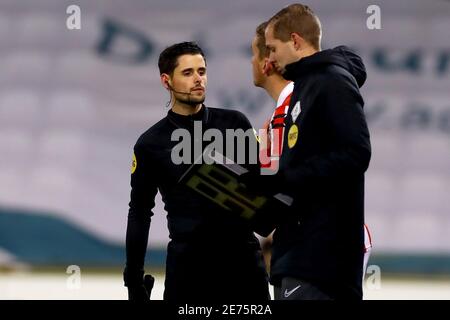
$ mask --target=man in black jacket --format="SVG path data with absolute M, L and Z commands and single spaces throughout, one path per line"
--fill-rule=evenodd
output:
M 364 174 L 368 167 L 371 154 L 369 134 L 363 110 L 364 103 L 359 90 L 367 78 L 362 59 L 345 47 L 320 51 L 321 27 L 319 20 L 309 7 L 299 4 L 293 4 L 283 9 L 271 18 L 265 31 L 267 48 L 270 52 L 269 60 L 283 75 L 285 79 L 294 81 L 294 89 L 287 114 L 283 149 L 278 175 L 262 177 L 258 183 L 272 186 L 272 192 L 282 192 L 294 198 L 291 212 L 274 233 L 271 266 L 271 282 L 275 287 L 275 298 L 284 300 L 299 299 L 362 299 L 363 250 L 364 246 Z
M 139 138 L 134 148 L 131 181 L 131 196 L 126 237 L 126 267 L 124 273 L 124 279 L 131 300 L 144 300 L 149 298 L 143 285 L 144 263 L 151 217 L 156 193 L 160 190 L 167 214 L 170 240 L 167 251 L 164 299 L 173 302 L 265 301 L 269 299 L 267 276 L 259 242 L 245 221 L 219 208 L 212 202 L 182 184 L 178 183 L 179 179 L 196 159 L 197 140 L 194 131 L 200 128 L 201 134 L 208 129 L 217 129 L 225 137 L 225 129 L 252 129 L 248 120 L 241 112 L 214 108 L 207 108 L 204 104 L 207 79 L 205 58 L 203 52 L 195 43 L 187 42 L 173 45 L 162 52 L 159 59 L 159 65 L 162 85 L 170 91 L 172 105 L 166 117 L 154 125 Z M 173 140 L 176 129 L 185 129 L 192 135 L 189 145 L 194 151 L 189 157 L 190 163 L 176 164 L 174 160 L 174 147 L 180 143 Z M 206 146 L 201 141 L 200 149 Z

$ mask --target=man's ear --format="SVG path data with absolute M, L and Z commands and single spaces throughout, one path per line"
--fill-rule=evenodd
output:
M 293 41 L 293 44 L 296 51 L 300 50 L 304 45 L 305 40 L 298 34 L 299 33 L 294 32 L 292 33 L 291 34 L 291 41 Z
M 271 75 L 274 69 L 274 67 L 273 63 L 270 62 L 268 58 L 264 58 L 263 73 L 263 74 L 267 76 Z
M 161 79 L 161 83 L 167 90 L 171 89 L 169 88 L 170 84 L 170 78 L 166 73 L 162 73 L 164 74 L 161 74 L 160 79 Z

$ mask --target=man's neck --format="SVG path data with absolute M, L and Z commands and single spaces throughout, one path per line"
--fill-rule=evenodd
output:
M 194 106 L 182 103 L 176 100 L 171 109 L 172 109 L 173 112 L 182 115 L 190 115 L 195 114 L 201 110 L 203 104 L 201 104 L 201 103 Z
M 283 89 L 287 86 L 290 81 L 286 80 L 281 76 L 277 74 L 275 74 L 268 77 L 264 86 L 264 88 L 276 103 Z
M 307 47 L 304 49 L 299 51 L 298 54 L 298 59 L 297 61 L 312 55 L 320 51 L 320 50 L 315 49 L 311 47 Z

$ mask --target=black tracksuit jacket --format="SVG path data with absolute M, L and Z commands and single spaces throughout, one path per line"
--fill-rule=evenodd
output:
M 221 209 L 217 205 L 185 186 L 177 182 L 190 165 L 186 164 L 175 165 L 171 159 L 172 148 L 180 142 L 171 140 L 172 133 L 175 129 L 182 128 L 189 130 L 193 136 L 194 121 L 202 121 L 203 132 L 208 129 L 215 128 L 221 131 L 225 138 L 225 129 L 247 129 L 252 128 L 247 118 L 239 111 L 203 107 L 198 113 L 190 116 L 182 116 L 170 110 L 167 116 L 154 125 L 139 138 L 134 148 L 136 163 L 135 171 L 131 176 L 131 199 L 129 205 L 128 221 L 126 239 L 126 266 L 124 274 L 125 286 L 141 285 L 152 210 L 156 193 L 160 191 L 167 213 L 168 227 L 170 239 L 167 250 L 164 300 L 183 302 L 196 301 L 262 301 L 268 299 L 268 280 L 259 242 L 245 221 Z
M 280 161 L 280 173 L 284 180 L 279 189 L 294 198 L 291 217 L 279 226 L 274 234 L 271 267 L 271 282 L 279 286 L 281 278 L 289 276 L 311 282 L 336 299 L 362 299 L 362 273 L 364 237 L 363 233 L 364 213 L 364 174 L 368 167 L 371 155 L 370 139 L 363 109 L 364 103 L 359 91 L 366 78 L 365 68 L 361 58 L 343 46 L 333 49 L 325 50 L 286 66 L 284 77 L 295 82 L 295 86 L 287 115 L 283 151 Z M 293 122 L 292 112 L 296 103 L 300 102 L 300 113 Z M 298 136 L 291 128 L 294 123 L 298 129 Z

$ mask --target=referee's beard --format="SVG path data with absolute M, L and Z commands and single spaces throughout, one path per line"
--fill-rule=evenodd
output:
M 178 94 L 174 94 L 175 99 L 179 102 L 183 104 L 189 105 L 195 107 L 193 106 L 197 106 L 199 104 L 203 104 L 205 100 L 205 94 L 204 94 L 200 96 L 196 96 L 191 93 L 192 94 L 180 94 L 176 93 Z

